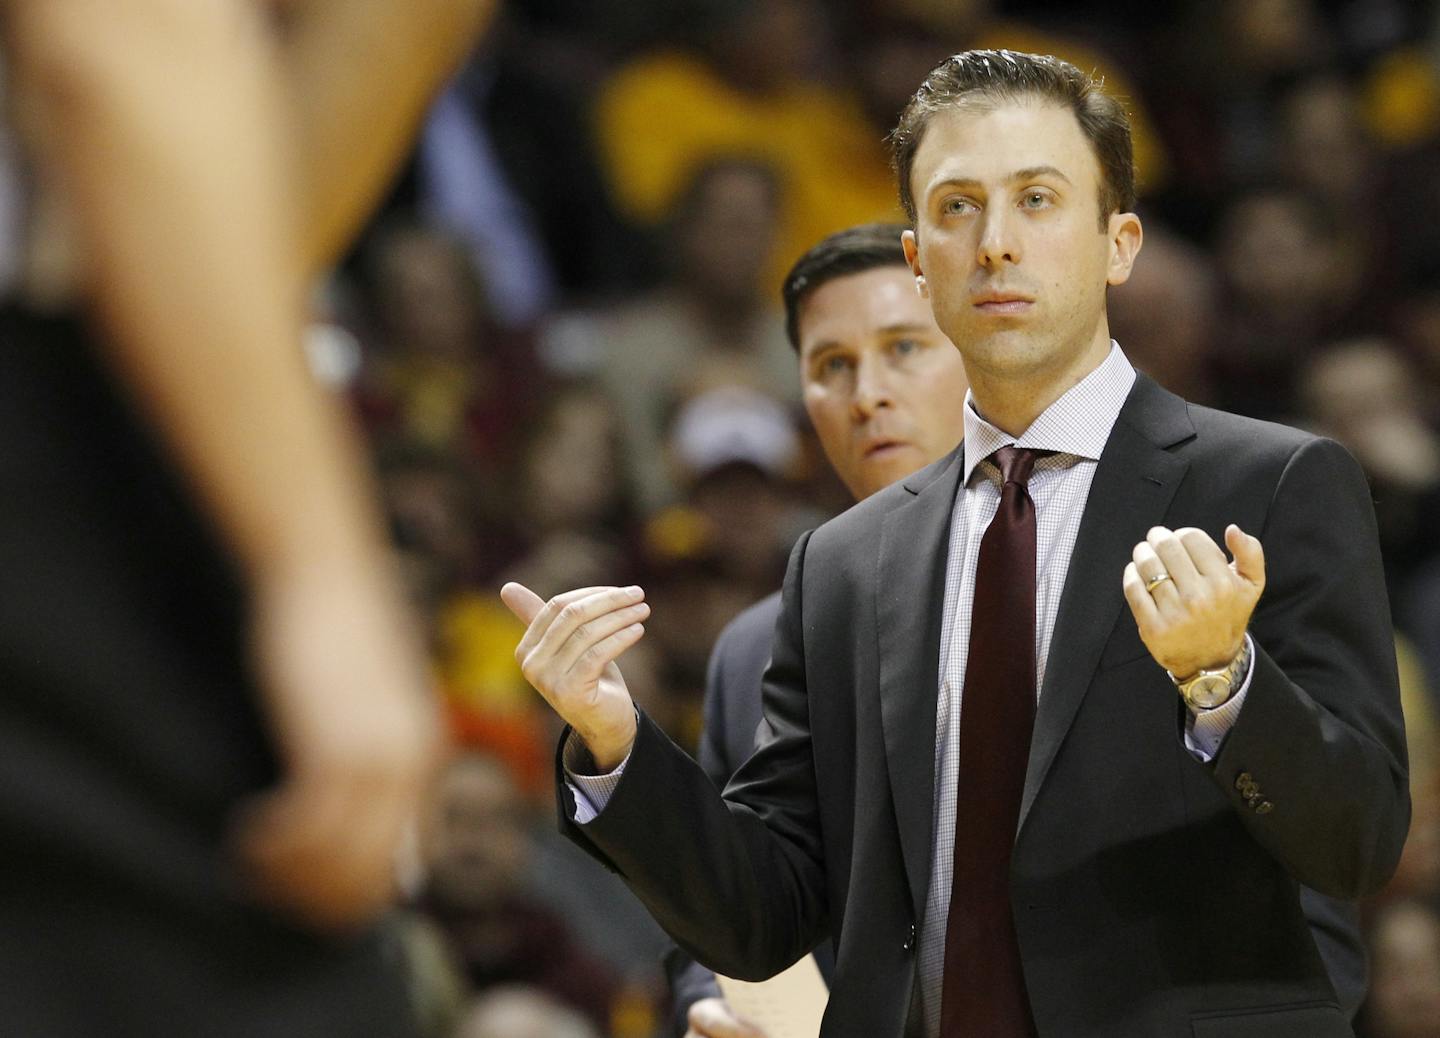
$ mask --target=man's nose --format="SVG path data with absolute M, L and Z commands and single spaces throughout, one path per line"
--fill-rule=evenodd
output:
M 987 206 L 984 213 L 977 253 L 977 260 L 981 266 L 993 268 L 1003 263 L 1016 264 L 1020 259 L 1020 248 L 1017 234 L 1018 228 L 1012 211 L 1006 206 Z
M 865 419 L 880 409 L 893 405 L 892 387 L 886 366 L 880 357 L 866 356 L 857 363 L 855 388 L 852 404 L 852 412 L 857 420 Z

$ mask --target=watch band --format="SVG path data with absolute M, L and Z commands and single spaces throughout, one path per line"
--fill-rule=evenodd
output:
M 1248 671 L 1251 654 L 1251 644 L 1248 635 L 1242 641 L 1241 649 L 1225 668 L 1202 669 L 1192 676 L 1181 679 L 1171 672 L 1166 671 L 1191 710 L 1205 710 L 1218 708 L 1230 700 L 1244 675 Z

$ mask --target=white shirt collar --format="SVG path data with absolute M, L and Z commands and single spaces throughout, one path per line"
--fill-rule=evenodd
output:
M 976 467 L 998 449 L 1010 445 L 1065 454 L 1097 461 L 1135 380 L 1136 372 L 1113 339 L 1110 352 L 1100 364 L 1042 412 L 1017 439 L 983 419 L 975 409 L 972 395 L 967 391 L 965 402 L 964 479 L 968 483 Z

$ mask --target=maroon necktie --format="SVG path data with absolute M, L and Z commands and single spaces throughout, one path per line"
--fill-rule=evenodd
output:
M 1003 476 L 1000 504 L 980 543 L 961 708 L 953 875 L 946 935 L 940 1034 L 944 1038 L 1032 1038 L 1036 1033 L 1025 988 L 1011 906 L 1009 871 L 1024 784 L 1036 704 L 1035 621 L 1036 521 L 1027 486 L 1038 452 L 1009 446 L 992 455 Z

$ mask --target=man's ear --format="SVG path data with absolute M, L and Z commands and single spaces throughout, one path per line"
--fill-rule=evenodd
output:
M 914 231 L 907 229 L 902 232 L 901 241 L 902 249 L 907 263 L 910 267 L 914 275 L 918 277 L 923 276 L 918 251 L 918 240 Z
M 1109 218 L 1107 229 L 1109 240 L 1109 258 L 1107 268 L 1107 285 L 1120 285 L 1128 280 L 1143 243 L 1143 229 L 1139 217 L 1133 213 L 1113 213 Z
M 928 289 L 918 253 L 918 240 L 914 231 L 908 229 L 902 232 L 901 243 L 905 258 L 915 278 L 917 293 L 923 298 L 928 298 Z

